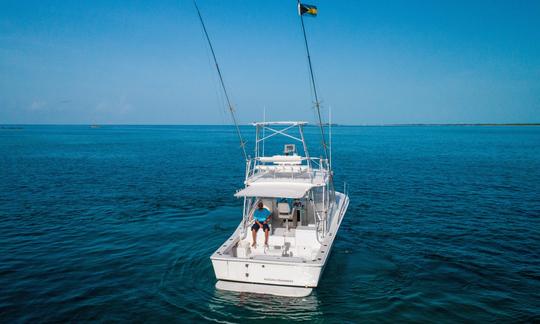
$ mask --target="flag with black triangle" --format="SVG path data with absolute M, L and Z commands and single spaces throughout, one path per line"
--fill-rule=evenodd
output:
M 298 5 L 298 9 L 299 15 L 303 15 L 306 14 L 310 16 L 316 16 L 318 12 L 317 7 L 313 5 L 303 4 L 299 2 Z

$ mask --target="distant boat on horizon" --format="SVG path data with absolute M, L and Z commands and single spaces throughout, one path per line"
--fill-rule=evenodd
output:
M 7 130 L 23 130 L 24 128 L 20 126 L 1 126 L 0 129 Z

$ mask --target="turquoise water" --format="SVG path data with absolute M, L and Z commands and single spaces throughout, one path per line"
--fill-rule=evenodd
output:
M 334 127 L 334 164 L 338 189 L 345 180 L 350 186 L 351 203 L 319 287 L 309 298 L 292 299 L 216 291 L 209 255 L 229 236 L 240 220 L 241 202 L 232 195 L 242 184 L 244 167 L 233 130 L 225 126 L 105 126 L 94 130 L 86 126 L 25 126 L 21 129 L 0 129 L 0 322 L 103 321 L 193 321 L 238 322 L 267 319 L 308 320 L 318 322 L 435 322 L 540 321 L 540 127 Z M 315 128 L 309 128 L 308 140 L 318 144 Z

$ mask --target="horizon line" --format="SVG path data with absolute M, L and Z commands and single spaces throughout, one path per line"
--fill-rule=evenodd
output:
M 331 125 L 335 127 L 369 127 L 416 126 L 540 126 L 540 122 L 516 123 L 508 122 L 510 123 L 377 123 L 355 124 L 348 124 L 332 123 Z M 176 124 L 164 123 L 147 123 L 149 124 L 141 123 L 7 123 L 5 124 L 0 124 L 0 128 L 18 126 L 234 126 L 234 124 L 184 124 L 180 123 Z M 318 123 L 308 123 L 306 127 L 314 126 L 318 126 Z M 238 124 L 241 126 L 253 126 L 249 123 L 247 124 Z M 324 126 L 328 126 L 328 123 L 323 123 Z

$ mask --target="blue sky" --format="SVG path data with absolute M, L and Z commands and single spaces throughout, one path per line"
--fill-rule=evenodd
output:
M 346 124 L 418 123 L 540 122 L 540 1 L 340 1 L 318 0 L 307 2 L 319 6 L 319 17 L 305 19 L 318 86 L 326 114 L 331 105 L 334 122 Z M 207 46 L 192 1 L 10 1 L 0 0 L 0 123 L 60 123 L 207 124 L 230 123 Z M 262 119 L 264 106 L 269 120 L 299 119 L 314 121 L 306 58 L 295 1 L 236 1 L 198 0 L 241 123 Z

